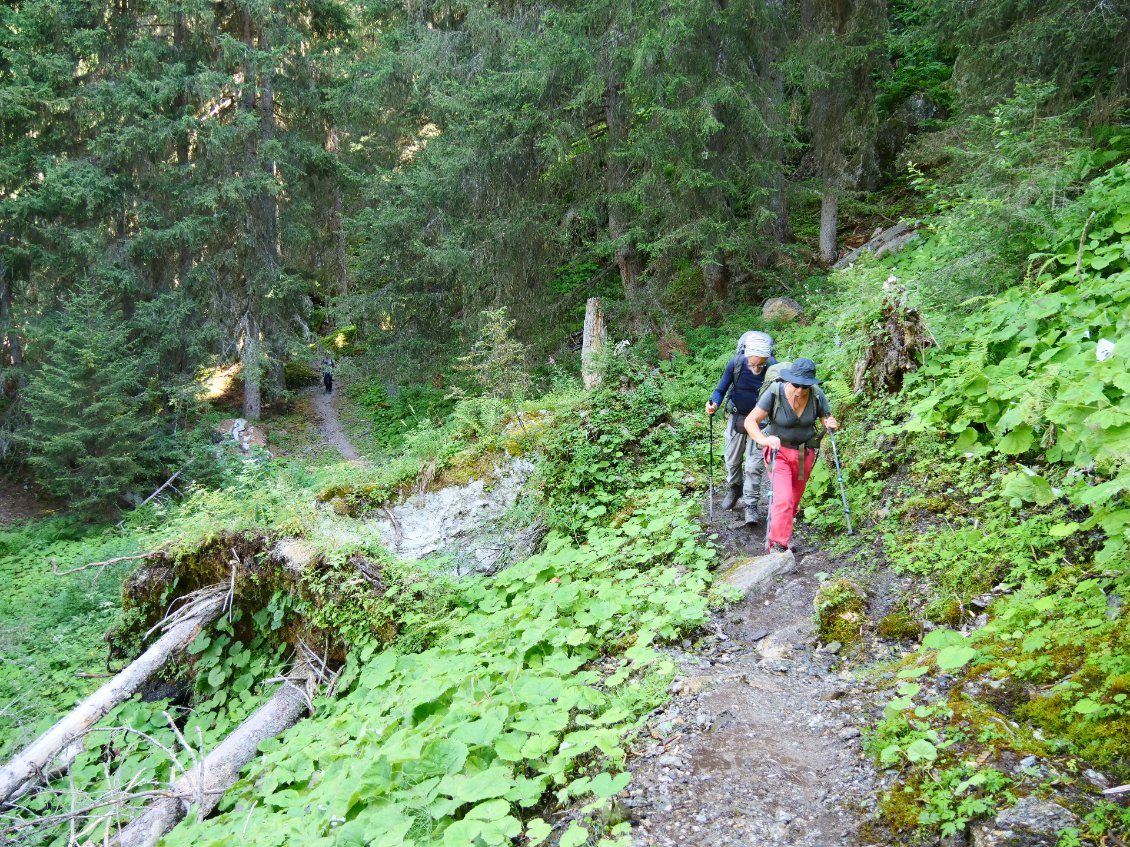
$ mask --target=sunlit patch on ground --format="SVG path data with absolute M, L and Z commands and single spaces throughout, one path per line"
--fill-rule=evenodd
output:
M 203 401 L 216 401 L 228 394 L 231 390 L 240 370 L 241 365 L 237 363 L 224 367 L 216 368 L 205 371 L 201 381 L 201 389 L 196 398 Z

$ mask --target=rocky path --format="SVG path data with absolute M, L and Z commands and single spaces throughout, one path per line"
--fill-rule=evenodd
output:
M 340 452 L 343 458 L 350 461 L 357 461 L 361 459 L 360 453 L 356 449 L 343 430 L 338 412 L 337 401 L 338 393 L 327 394 L 321 386 L 316 386 L 308 390 L 307 394 L 311 397 L 318 420 L 318 428 L 325 442 Z
M 680 847 L 717 845 L 822 847 L 873 844 L 862 821 L 876 791 L 876 777 L 868 758 L 861 752 L 857 693 L 850 673 L 841 670 L 842 657 L 816 646 L 812 615 L 818 572 L 834 569 L 816 552 L 788 563 L 794 569 L 725 611 L 712 623 L 712 633 L 693 646 L 688 640 L 675 656 L 682 673 L 671 686 L 675 696 L 650 718 L 631 767 L 634 777 L 624 801 L 633 824 L 633 843 L 639 847 Z M 720 534 L 723 566 L 754 551 L 750 531 L 724 529 Z

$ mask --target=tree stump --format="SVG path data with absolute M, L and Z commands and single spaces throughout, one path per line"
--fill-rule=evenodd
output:
M 872 330 L 869 344 L 863 358 L 856 363 L 853 384 L 856 394 L 868 389 L 893 393 L 900 391 L 905 374 L 917 370 L 922 350 L 936 345 L 919 312 L 905 304 L 905 291 L 896 285 L 893 276 L 884 287 L 889 293 L 882 308 L 883 319 Z
M 596 360 L 606 344 L 607 336 L 600 299 L 595 297 L 587 300 L 581 354 L 583 383 L 586 390 L 591 390 L 601 385 L 601 376 L 596 365 Z

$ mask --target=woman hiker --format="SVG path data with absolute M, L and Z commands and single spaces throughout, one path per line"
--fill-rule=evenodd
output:
M 816 435 L 816 420 L 820 420 L 828 430 L 838 430 L 838 423 L 832 415 L 829 403 L 816 378 L 816 365 L 811 359 L 801 358 L 780 372 L 781 381 L 776 383 L 761 397 L 752 413 L 746 418 L 745 429 L 750 438 L 764 450 L 764 462 L 773 469 L 771 483 L 772 501 L 770 509 L 768 538 L 771 552 L 785 551 L 789 548 L 796 513 L 812 469 L 820 439 Z M 773 435 L 765 435 L 760 425 L 767 420 L 771 423 Z
M 743 335 L 740 352 L 728 362 L 717 387 L 706 405 L 706 413 L 712 417 L 729 391 L 732 414 L 728 420 L 724 432 L 724 449 L 729 489 L 721 505 L 723 509 L 737 508 L 739 502 L 744 502 L 745 509 L 744 522 L 748 525 L 757 524 L 759 517 L 758 510 L 764 467 L 761 454 L 741 427 L 741 420 L 753 410 L 760 394 L 767 369 L 777 361 L 772 357 L 773 340 L 769 335 L 760 332 L 749 332 Z
M 321 363 L 325 393 L 329 394 L 332 393 L 333 379 L 335 364 L 333 358 L 327 355 Z

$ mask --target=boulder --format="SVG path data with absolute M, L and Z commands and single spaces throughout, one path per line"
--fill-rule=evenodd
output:
M 802 307 L 796 300 L 786 297 L 778 297 L 767 300 L 763 305 L 763 319 L 768 322 L 774 321 L 785 322 L 799 320 L 803 314 Z
M 281 563 L 288 569 L 296 573 L 301 573 L 319 558 L 319 553 L 316 547 L 307 540 L 291 538 L 279 540 L 272 551 L 272 557 Z
M 748 596 L 761 594 L 769 588 L 774 578 L 796 572 L 796 561 L 791 551 L 767 554 L 738 561 L 723 576 L 723 582 L 740 589 Z
M 973 828 L 973 847 L 1054 847 L 1058 842 L 1060 832 L 1066 828 L 1079 826 L 1080 822 L 1076 815 L 1058 803 L 1029 796 L 1021 799 L 1014 807 L 1004 810 L 991 822 Z

